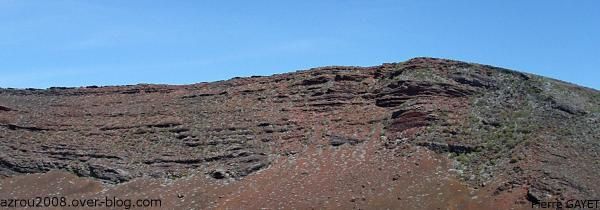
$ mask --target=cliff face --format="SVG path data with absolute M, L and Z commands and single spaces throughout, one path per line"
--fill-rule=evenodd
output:
M 194 204 L 167 197 L 167 204 L 177 207 L 270 207 L 285 206 L 325 208 L 356 207 L 372 208 L 402 206 L 431 208 L 436 207 L 479 208 L 483 206 L 526 207 L 536 202 L 558 199 L 596 199 L 600 197 L 598 152 L 600 148 L 600 92 L 547 78 L 489 66 L 432 58 L 416 58 L 405 62 L 371 67 L 326 67 L 266 77 L 237 78 L 225 81 L 180 86 L 144 85 L 111 87 L 55 88 L 44 90 L 0 89 L 0 168 L 2 195 L 15 179 L 33 179 L 29 173 L 42 173 L 56 170 L 70 173 L 50 172 L 50 177 L 60 176 L 80 182 L 119 184 L 109 193 L 132 195 L 132 189 L 154 191 L 147 188 L 168 179 L 170 184 L 156 186 L 165 192 L 181 194 L 203 191 L 189 199 L 203 201 Z M 108 193 L 99 185 L 84 193 Z

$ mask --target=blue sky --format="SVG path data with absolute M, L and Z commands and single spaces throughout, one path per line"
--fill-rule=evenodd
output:
M 520 1 L 515 0 L 477 1 L 417 0 L 397 1 L 329 1 L 325 0 L 281 1 L 163 1 L 107 0 L 85 1 L 56 0 L 50 1 L 0 0 L 0 87 L 36 87 L 134 84 L 141 83 L 184 84 L 227 79 L 237 76 L 268 75 L 327 65 L 347 65 L 370 66 L 388 62 L 398 62 L 421 56 L 448 58 L 499 66 L 547 76 L 590 87 L 600 90 L 600 0 L 567 1 L 563 0 L 542 0 Z

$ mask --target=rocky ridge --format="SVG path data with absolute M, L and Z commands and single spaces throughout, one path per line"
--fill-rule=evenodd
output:
M 515 205 L 556 199 L 560 200 L 598 198 L 600 190 L 595 183 L 600 166 L 596 159 L 600 148 L 600 91 L 534 75 L 485 65 L 433 58 L 415 58 L 405 62 L 369 67 L 332 66 L 265 77 L 236 78 L 225 81 L 178 86 L 164 85 L 143 85 L 100 87 L 32 89 L 0 89 L 0 176 L 9 177 L 60 170 L 112 184 L 126 183 L 140 179 L 177 179 L 201 174 L 208 178 L 206 182 L 225 180 L 243 182 L 265 176 L 275 179 L 288 179 L 271 174 L 302 158 L 320 170 L 344 171 L 353 167 L 342 164 L 330 167 L 325 156 L 340 153 L 330 161 L 357 161 L 356 165 L 390 173 L 396 180 L 404 178 L 395 174 L 403 170 L 430 170 L 409 167 L 385 169 L 381 167 L 411 160 L 428 166 L 435 163 L 422 161 L 432 159 L 448 163 L 446 173 L 472 188 L 496 197 L 508 195 Z M 333 176 L 324 172 L 296 171 L 300 174 L 319 174 L 324 177 Z M 369 208 L 382 203 L 368 203 L 366 197 L 362 201 Z M 349 203 L 355 206 L 364 198 L 358 197 Z

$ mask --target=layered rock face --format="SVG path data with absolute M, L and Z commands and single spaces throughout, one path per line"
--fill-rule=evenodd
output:
M 201 204 L 169 202 L 172 206 L 210 208 L 247 206 L 256 207 L 336 208 L 347 207 L 380 208 L 400 205 L 427 208 L 437 207 L 424 205 L 451 206 L 477 209 L 483 205 L 509 205 L 504 207 L 526 207 L 532 203 L 550 200 L 600 199 L 600 188 L 595 183 L 600 172 L 598 157 L 600 134 L 600 92 L 551 79 L 490 66 L 434 58 L 416 58 L 403 62 L 371 67 L 325 67 L 266 77 L 235 78 L 231 80 L 182 86 L 160 85 L 137 85 L 133 86 L 35 89 L 0 89 L 0 175 L 5 181 L 32 173 L 42 173 L 57 170 L 109 184 L 133 185 L 139 180 L 156 181 L 167 179 L 204 189 L 209 185 L 224 191 L 207 191 L 198 199 L 206 201 Z M 289 190 L 272 196 L 288 199 L 290 207 L 270 200 L 266 194 L 276 192 L 282 188 Z M 441 203 L 423 204 L 418 195 L 436 193 Z M 457 185 L 464 186 L 465 199 L 450 194 L 463 191 Z M 476 205 L 475 194 L 490 200 Z M 232 199 L 220 200 L 223 193 Z

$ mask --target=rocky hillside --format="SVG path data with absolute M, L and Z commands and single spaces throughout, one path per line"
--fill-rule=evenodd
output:
M 255 208 L 266 207 L 327 208 L 392 208 L 400 206 L 419 208 L 451 207 L 461 209 L 490 207 L 525 208 L 542 201 L 600 198 L 600 187 L 596 184 L 600 170 L 600 91 L 538 76 L 490 66 L 433 58 L 416 58 L 403 62 L 371 67 L 332 66 L 265 77 L 236 78 L 225 81 L 178 86 L 158 85 L 33 89 L 0 89 L 0 178 L 0 195 L 37 195 L 41 179 L 69 180 L 75 183 L 84 182 L 95 187 L 68 190 L 70 185 L 53 184 L 45 187 L 73 197 L 88 195 L 159 196 L 165 200 L 165 205 L 181 208 Z

